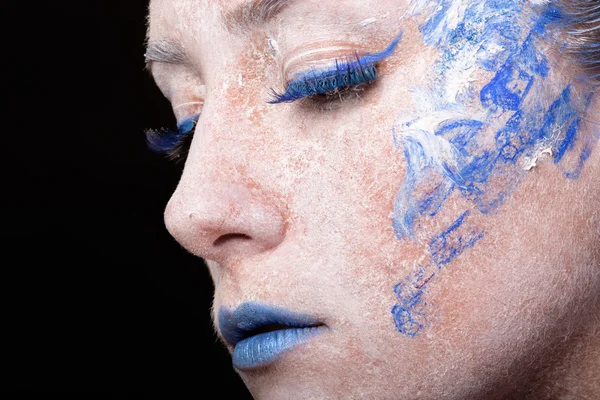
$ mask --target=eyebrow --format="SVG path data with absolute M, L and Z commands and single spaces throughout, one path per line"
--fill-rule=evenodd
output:
M 246 31 L 264 24 L 271 20 L 277 15 L 294 0 L 249 0 L 239 5 L 232 10 L 221 13 L 222 21 L 228 31 L 237 33 Z M 188 62 L 188 58 L 184 49 L 178 42 L 170 40 L 149 40 L 147 44 L 144 56 L 147 70 L 151 72 L 151 66 L 153 62 L 159 62 L 175 64 Z
M 153 40 L 148 42 L 144 56 L 147 70 L 150 71 L 152 62 L 159 62 L 176 64 L 181 63 L 185 63 L 187 60 L 187 56 L 182 46 L 174 41 L 164 40 Z
M 264 24 L 271 20 L 290 4 L 294 0 L 251 0 L 237 6 L 233 10 L 223 13 L 222 18 L 227 29 L 232 32 L 245 31 Z

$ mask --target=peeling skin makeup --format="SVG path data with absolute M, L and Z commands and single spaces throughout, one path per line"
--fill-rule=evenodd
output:
M 377 0 L 324 2 L 315 0 L 152 0 L 150 4 L 146 62 L 155 82 L 173 107 L 177 128 L 147 130 L 150 148 L 182 162 L 182 177 L 165 211 L 166 228 L 186 250 L 205 260 L 214 283 L 213 319 L 217 335 L 231 353 L 233 366 L 256 399 L 505 399 L 596 398 L 600 397 L 600 104 L 596 91 L 600 83 L 600 8 L 592 1 L 510 0 Z

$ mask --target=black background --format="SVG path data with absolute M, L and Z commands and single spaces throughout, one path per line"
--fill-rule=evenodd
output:
M 143 59 L 147 1 L 22 1 L 2 0 L 0 4 L 0 59 L 2 82 L 2 236 L 3 250 L 0 283 L 2 345 L 0 349 L 2 390 L 61 391 L 99 391 L 109 393 L 141 393 L 145 398 L 157 393 L 188 392 L 191 398 L 214 398 L 207 394 L 215 388 L 218 398 L 251 398 L 232 366 L 228 352 L 217 340 L 209 317 L 213 287 L 202 260 L 186 253 L 166 232 L 162 217 L 163 210 L 178 181 L 182 168 L 147 150 L 143 131 L 148 128 L 172 127 L 175 122 L 168 105 L 144 69 Z

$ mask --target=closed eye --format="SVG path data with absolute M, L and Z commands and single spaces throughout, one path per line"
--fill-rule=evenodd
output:
M 279 93 L 274 90 L 271 91 L 271 98 L 268 102 L 271 104 L 286 103 L 292 102 L 307 97 L 312 97 L 318 95 L 325 95 L 325 97 L 331 97 L 336 96 L 341 90 L 352 88 L 356 88 L 362 85 L 371 83 L 377 80 L 379 75 L 375 63 L 367 64 L 363 63 L 357 54 L 355 54 L 355 59 L 341 61 L 336 59 L 335 68 L 329 70 L 313 71 L 302 74 L 287 85 L 286 89 L 283 93 Z
M 329 68 L 318 70 L 313 70 L 299 74 L 288 84 L 282 93 L 272 89 L 268 104 L 289 103 L 305 98 L 323 96 L 327 99 L 337 97 L 340 91 L 356 88 L 376 81 L 379 76 L 376 64 L 393 54 L 403 35 L 399 34 L 387 48 L 381 52 L 372 54 L 368 52 L 362 56 L 355 52 L 353 56 L 342 60 L 337 59 L 334 65 Z

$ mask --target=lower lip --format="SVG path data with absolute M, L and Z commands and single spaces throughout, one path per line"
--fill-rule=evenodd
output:
M 239 342 L 235 346 L 233 356 L 233 366 L 238 369 L 243 370 L 259 368 L 269 365 L 284 353 L 306 342 L 315 336 L 323 332 L 325 328 L 324 326 L 319 326 L 315 327 L 292 328 L 263 333 L 250 337 Z

